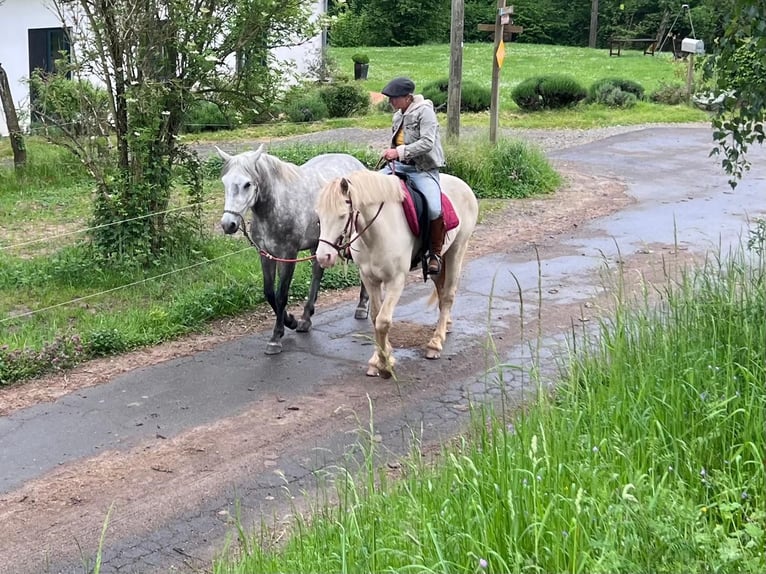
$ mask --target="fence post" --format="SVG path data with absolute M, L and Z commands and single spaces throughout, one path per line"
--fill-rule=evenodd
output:
M 9 132 L 10 141 L 14 157 L 14 166 L 17 171 L 26 165 L 26 150 L 23 135 L 20 129 L 15 107 L 11 93 L 7 75 L 1 63 L 0 66 L 0 104 L 4 110 L 7 125 Z

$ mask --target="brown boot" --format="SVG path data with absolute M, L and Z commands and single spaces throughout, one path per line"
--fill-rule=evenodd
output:
M 431 244 L 429 261 L 427 271 L 429 275 L 438 275 L 441 271 L 441 255 L 445 236 L 445 232 L 443 214 L 430 222 L 430 240 Z

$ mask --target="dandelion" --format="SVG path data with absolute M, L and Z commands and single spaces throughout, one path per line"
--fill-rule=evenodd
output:
M 479 564 L 480 568 L 485 569 L 487 568 L 488 564 L 487 560 L 483 558 L 482 557 L 479 561 Z
M 593 446 L 592 449 L 592 451 L 594 454 L 599 452 L 598 446 Z

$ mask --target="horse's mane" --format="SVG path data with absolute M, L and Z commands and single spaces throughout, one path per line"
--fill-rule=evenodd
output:
M 398 177 L 393 176 L 365 169 L 353 172 L 344 178 L 348 184 L 348 193 L 354 208 L 360 208 L 372 204 L 377 204 L 385 202 L 394 202 L 401 203 L 404 199 L 404 193 Z M 318 197 L 317 210 L 321 212 L 340 214 L 345 213 L 348 209 L 346 198 L 342 193 L 341 184 L 343 178 L 335 178 L 323 187 Z
M 230 157 L 224 164 L 222 170 L 222 175 L 224 175 L 234 168 L 237 167 L 241 169 L 254 181 L 264 184 L 271 181 L 280 180 L 289 182 L 295 180 L 300 177 L 300 171 L 297 165 L 282 160 L 265 152 L 259 153 L 256 151 L 248 151 Z

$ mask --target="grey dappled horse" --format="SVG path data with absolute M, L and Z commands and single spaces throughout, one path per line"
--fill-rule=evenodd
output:
M 285 326 L 300 332 L 309 331 L 319 288 L 324 269 L 313 259 L 312 264 L 312 279 L 309 294 L 300 321 L 287 311 L 288 296 L 298 252 L 307 249 L 315 255 L 319 236 L 319 221 L 315 209 L 316 198 L 321 187 L 330 180 L 365 167 L 360 161 L 348 154 L 322 154 L 299 166 L 282 160 L 265 152 L 262 144 L 257 150 L 245 152 L 232 156 L 216 148 L 224 162 L 221 177 L 225 190 L 225 205 L 220 224 L 225 234 L 232 234 L 244 227 L 248 209 L 252 215 L 250 238 L 260 252 L 264 294 L 275 314 L 276 320 L 272 336 L 266 347 L 266 354 L 281 353 Z M 359 319 L 366 319 L 368 298 L 363 284 L 355 316 Z M 277 274 L 279 278 L 279 289 L 275 292 Z
M 374 326 L 376 345 L 368 364 L 367 375 L 387 378 L 392 375 L 395 362 L 388 334 L 392 323 L 393 313 L 404 288 L 414 255 L 420 251 L 420 238 L 413 234 L 406 220 L 402 206 L 405 197 L 398 176 L 363 170 L 333 180 L 320 191 L 317 204 L 321 231 L 316 257 L 320 265 L 330 268 L 344 254 L 349 253 L 359 269 L 363 284 L 369 294 L 372 320 Z M 451 321 L 451 312 L 469 240 L 477 223 L 478 202 L 471 188 L 459 178 L 446 174 L 440 174 L 441 190 L 449 199 L 460 222 L 447 233 L 444 245 L 442 272 L 434 278 L 435 294 L 438 299 L 439 317 L 434 333 L 427 345 L 426 358 L 439 359 Z

